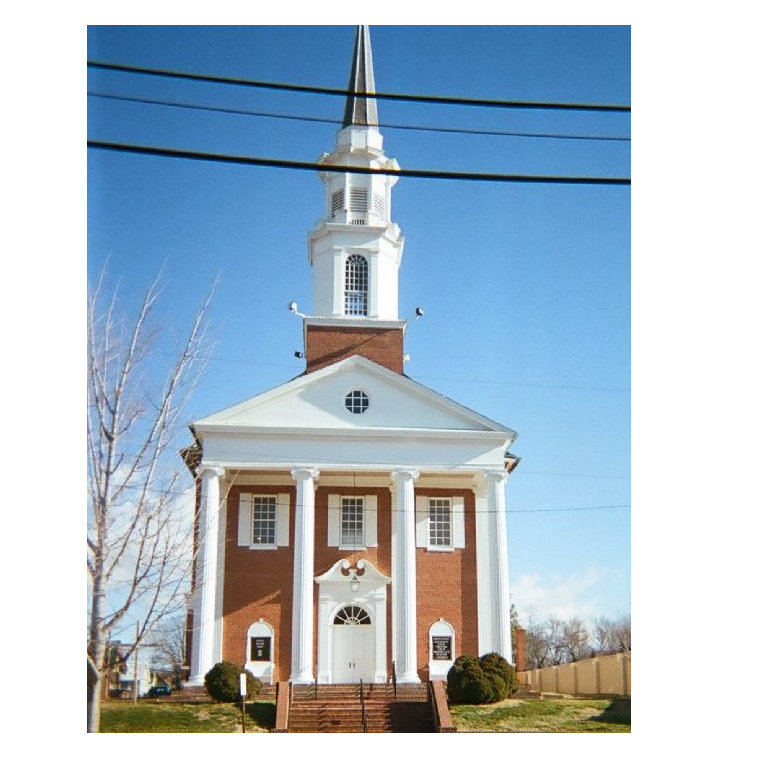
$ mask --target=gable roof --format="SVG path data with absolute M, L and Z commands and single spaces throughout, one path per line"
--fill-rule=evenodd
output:
M 319 430 L 368 431 L 374 429 L 431 430 L 506 433 L 512 440 L 517 436 L 515 431 L 472 410 L 435 391 L 366 358 L 356 355 L 295 379 L 194 422 L 191 426 L 194 430 L 224 428 L 265 428 Z M 361 414 L 353 414 L 345 408 L 345 397 L 352 390 L 364 390 L 369 398 L 369 408 Z

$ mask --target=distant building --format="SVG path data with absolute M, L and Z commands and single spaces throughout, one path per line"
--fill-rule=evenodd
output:
M 137 693 L 139 698 L 143 696 L 155 682 L 155 673 L 147 663 L 142 660 L 141 650 L 128 655 L 132 645 L 117 641 L 107 645 L 106 654 L 110 663 L 110 667 L 107 679 L 107 696 L 124 698 L 133 697 L 134 692 L 135 676 L 138 684 Z M 138 653 L 139 659 L 135 670 L 135 660 Z
M 374 97 L 350 96 L 333 153 L 323 155 L 324 215 L 308 237 L 313 289 L 312 313 L 303 316 L 305 372 L 288 383 L 192 423 L 195 442 L 184 454 L 197 483 L 197 557 L 190 625 L 190 685 L 200 685 L 206 672 L 221 659 L 243 664 L 263 681 L 291 680 L 296 683 L 387 682 L 394 674 L 401 684 L 444 677 L 456 656 L 494 651 L 511 661 L 506 524 L 505 484 L 518 459 L 508 452 L 516 432 L 433 391 L 403 374 L 405 320 L 398 315 L 398 276 L 405 239 L 391 217 L 391 192 L 398 179 L 399 164 L 384 154 Z M 375 90 L 368 28 L 357 29 L 349 90 L 373 94 Z M 341 171 L 332 166 L 387 170 L 393 174 L 372 175 Z

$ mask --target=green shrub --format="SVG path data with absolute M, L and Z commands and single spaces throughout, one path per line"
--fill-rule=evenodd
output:
M 250 673 L 234 663 L 226 661 L 215 664 L 204 677 L 205 689 L 214 700 L 221 702 L 238 702 L 240 698 L 240 673 L 246 673 L 247 683 L 247 700 L 251 700 L 257 697 L 261 689 L 261 682 Z
M 447 694 L 451 703 L 470 703 L 475 704 L 492 702 L 493 694 L 492 688 L 487 676 L 481 667 L 479 659 L 473 656 L 459 656 L 447 674 Z
M 488 653 L 480 658 L 480 663 L 483 670 L 489 675 L 493 675 L 503 680 L 506 694 L 502 697 L 509 697 L 515 694 L 518 689 L 518 683 L 515 668 L 510 664 L 503 657 L 496 653 Z
M 506 660 L 496 653 L 490 653 L 479 658 L 472 656 L 462 656 L 457 659 L 447 675 L 447 694 L 451 703 L 480 704 L 498 702 L 512 695 L 517 690 L 515 670 Z

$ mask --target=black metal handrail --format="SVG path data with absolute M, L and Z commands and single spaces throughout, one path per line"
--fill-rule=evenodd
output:
M 364 680 L 360 679 L 359 686 L 359 694 L 361 706 L 361 710 L 362 728 L 363 733 L 367 733 L 367 721 L 365 703 L 364 695 L 363 690 L 363 681 Z
M 394 700 L 397 700 L 397 685 L 396 666 L 395 661 L 392 661 L 392 674 L 393 696 Z

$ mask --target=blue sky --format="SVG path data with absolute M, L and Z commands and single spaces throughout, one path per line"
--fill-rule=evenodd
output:
M 411 377 L 519 431 L 512 450 L 523 459 L 507 487 L 511 593 L 522 617 L 577 614 L 588 617 L 630 612 L 630 188 L 478 183 L 402 179 L 393 192 L 393 215 L 407 239 L 400 276 L 400 307 L 403 317 L 422 305 L 426 316 L 409 326 L 406 342 Z M 322 212 L 322 186 L 314 173 L 210 164 L 88 151 L 88 272 L 93 277 L 108 260 L 110 276 L 120 280 L 128 311 L 163 263 L 167 280 L 163 324 L 181 333 L 216 276 L 220 276 L 211 316 L 218 337 L 214 360 L 188 409 L 190 421 L 286 381 L 303 370 L 292 354 L 302 346 L 301 323 L 285 309 L 289 299 L 309 308 L 311 288 L 306 236 Z M 371 33 L 378 91 L 539 101 L 630 104 L 630 29 L 626 27 L 373 27 Z M 113 27 L 88 28 L 89 59 L 228 76 L 335 87 L 347 86 L 353 27 Z M 92 139 L 311 161 L 332 148 L 337 126 L 175 109 L 88 97 L 88 135 Z M 383 128 L 386 152 L 404 167 L 553 175 L 630 176 L 630 143 L 460 135 Z M 344 106 L 340 98 L 213 86 L 91 70 L 88 89 L 111 94 L 339 119 Z M 380 122 L 548 133 L 630 136 L 630 117 L 622 115 L 459 108 L 379 101 Z

